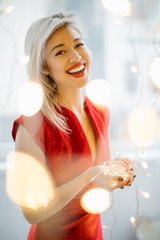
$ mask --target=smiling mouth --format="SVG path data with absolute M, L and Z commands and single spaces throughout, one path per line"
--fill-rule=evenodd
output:
M 72 75 L 77 74 L 82 74 L 84 72 L 86 64 L 85 63 L 81 65 L 72 69 L 68 70 L 67 73 Z

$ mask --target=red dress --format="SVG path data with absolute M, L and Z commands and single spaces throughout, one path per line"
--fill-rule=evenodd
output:
M 108 160 L 109 158 L 108 135 L 109 112 L 107 108 L 102 113 L 91 103 L 86 96 L 85 101 L 84 110 L 88 115 L 93 125 L 95 131 L 97 143 L 96 159 L 93 161 L 91 150 L 87 139 L 80 123 L 75 114 L 67 108 L 62 107 L 63 113 L 67 120 L 67 123 L 72 132 L 67 136 L 60 130 L 50 124 L 41 111 L 31 117 L 26 117 L 22 116 L 16 120 L 13 125 L 12 135 L 14 140 L 15 140 L 17 130 L 19 124 L 22 124 L 45 154 L 48 167 L 53 175 L 54 180 L 57 186 L 63 184 L 79 175 L 87 169 L 95 165 L 99 165 Z M 80 205 L 80 199 L 82 195 L 91 185 L 90 183 L 86 188 L 81 191 L 76 197 L 57 213 L 45 220 L 35 225 L 31 226 L 27 240 L 103 240 L 101 222 L 99 214 L 90 214 L 83 210 Z

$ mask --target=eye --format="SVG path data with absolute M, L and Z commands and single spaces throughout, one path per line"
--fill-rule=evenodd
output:
M 56 56 L 61 55 L 65 53 L 66 52 L 62 50 L 58 52 L 54 55 Z
M 75 46 L 77 47 L 75 48 L 80 47 L 84 46 L 84 43 L 79 43 Z

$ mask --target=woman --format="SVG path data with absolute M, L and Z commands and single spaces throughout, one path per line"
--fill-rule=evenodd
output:
M 80 200 L 82 195 L 86 190 L 98 185 L 104 187 L 110 191 L 114 189 L 116 180 L 116 187 L 122 188 L 126 185 L 130 185 L 131 179 L 131 174 L 124 180 L 118 181 L 118 176 L 104 175 L 99 164 L 101 164 L 109 159 L 108 135 L 107 135 L 109 119 L 108 109 L 100 107 L 94 106 L 88 98 L 83 96 L 82 89 L 88 81 L 90 65 L 90 57 L 89 52 L 84 43 L 83 37 L 74 14 L 68 13 L 61 13 L 48 17 L 40 19 L 33 24 L 29 29 L 26 39 L 26 54 L 30 56 L 30 61 L 28 64 L 28 73 L 31 81 L 38 81 L 42 86 L 44 93 L 44 102 L 40 111 L 32 117 L 26 117 L 22 116 L 14 122 L 12 134 L 16 144 L 16 151 L 24 152 L 45 163 L 49 169 L 56 184 L 55 193 L 55 198 L 51 201 L 47 207 L 42 207 L 36 210 L 22 206 L 23 213 L 28 222 L 32 224 L 28 237 L 29 240 L 49 240 L 53 239 L 74 240 L 99 240 L 103 239 L 100 217 L 98 214 L 90 214 L 83 210 L 80 205 Z

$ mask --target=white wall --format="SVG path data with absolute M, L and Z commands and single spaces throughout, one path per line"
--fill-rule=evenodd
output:
M 5 161 L 7 153 L 13 150 L 14 146 L 11 134 L 12 122 L 19 115 L 18 110 L 18 90 L 20 85 L 27 81 L 25 67 L 18 64 L 18 59 L 24 52 L 24 39 L 28 28 L 33 21 L 48 14 L 61 10 L 68 10 L 75 11 L 81 17 L 86 28 L 85 31 L 88 35 L 88 43 L 93 53 L 93 66 L 92 75 L 96 78 L 104 78 L 110 82 L 113 94 L 112 99 L 110 133 L 112 156 L 118 151 L 123 155 L 134 155 L 134 148 L 130 144 L 126 130 L 126 117 L 128 113 L 136 104 L 139 88 L 131 94 L 126 87 L 126 80 L 137 81 L 139 80 L 128 73 L 127 64 L 134 62 L 128 37 L 129 31 L 129 26 L 117 25 L 114 22 L 114 17 L 103 10 L 99 0 L 92 1 L 88 0 L 75 1 L 69 0 L 13 0 L 0 1 L 0 10 L 9 5 L 15 5 L 15 9 L 12 13 L 4 15 L 0 15 L 0 79 L 0 203 L 0 239 L 5 240 L 25 240 L 28 232 L 29 226 L 22 215 L 21 211 L 16 205 L 11 202 L 6 193 L 6 182 Z M 153 218 L 160 217 L 160 210 L 158 198 L 159 194 L 160 167 L 159 163 L 160 161 L 159 150 L 159 144 L 152 147 L 147 159 L 149 166 L 150 177 L 138 174 L 135 181 L 141 189 L 150 192 L 151 196 L 149 200 L 143 199 L 140 195 L 140 215 Z M 113 240 L 118 239 L 129 240 L 132 228 L 131 224 L 129 221 L 129 216 L 135 216 L 136 208 L 135 190 L 133 186 L 120 190 L 116 190 L 114 196 L 114 209 L 116 213 L 116 224 L 113 230 Z M 134 39 L 138 40 L 136 47 L 141 68 L 145 76 L 146 81 L 145 90 L 145 101 L 150 102 L 153 96 L 155 89 L 148 80 L 146 67 L 148 67 L 150 62 L 155 55 L 151 39 L 153 35 L 153 30 L 156 25 L 157 17 L 149 22 L 145 21 L 145 24 L 140 25 L 140 18 L 134 29 Z M 102 214 L 102 221 L 104 225 L 110 226 L 113 220 L 109 211 Z M 107 230 L 104 230 L 104 239 L 109 239 L 109 234 Z M 156 15 L 159 13 L 154 11 Z

